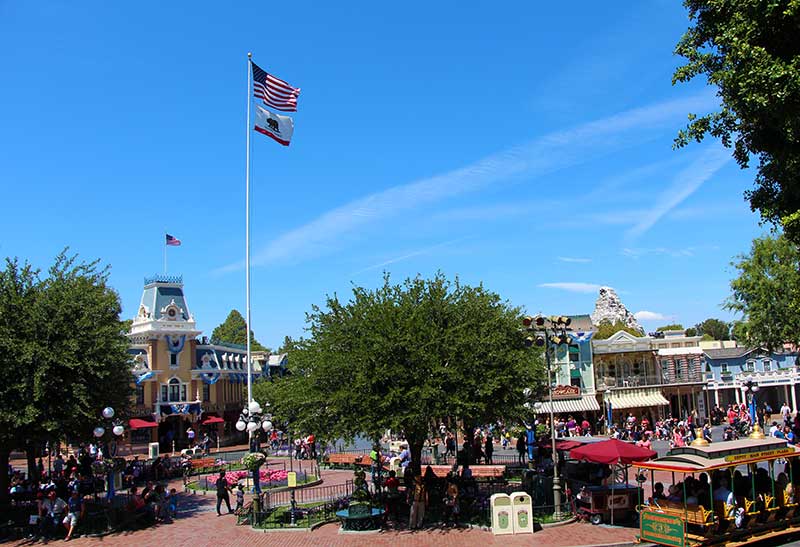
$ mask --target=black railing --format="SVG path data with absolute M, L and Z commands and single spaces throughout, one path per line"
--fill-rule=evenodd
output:
M 348 498 L 354 492 L 354 485 L 352 481 L 347 481 L 345 484 L 303 488 L 298 488 L 294 490 L 295 504 L 323 503 L 332 501 L 338 499 Z M 291 505 L 292 499 L 292 492 L 289 490 L 274 492 L 264 492 L 264 507 L 272 509 L 278 507 Z

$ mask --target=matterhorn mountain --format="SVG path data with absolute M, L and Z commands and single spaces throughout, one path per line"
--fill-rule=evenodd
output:
M 595 304 L 595 308 L 590 317 L 593 325 L 598 326 L 604 321 L 608 321 L 611 323 L 621 322 L 628 327 L 632 328 L 644 333 L 644 329 L 639 324 L 633 314 L 626 308 L 613 288 L 605 286 L 599 289 L 599 296 Z

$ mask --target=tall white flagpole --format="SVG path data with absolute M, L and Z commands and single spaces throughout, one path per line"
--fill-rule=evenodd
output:
M 167 254 L 166 235 L 166 231 L 164 231 L 164 239 L 162 239 L 162 244 L 164 248 L 164 275 L 168 274 L 167 273 Z
M 247 389 L 247 406 L 253 400 L 252 395 L 252 369 L 251 346 L 250 334 L 251 330 L 251 300 L 250 293 L 251 289 L 250 272 L 250 160 L 250 130 L 252 90 L 252 53 L 248 51 L 247 76 L 247 110 L 246 133 L 246 252 L 246 329 Z

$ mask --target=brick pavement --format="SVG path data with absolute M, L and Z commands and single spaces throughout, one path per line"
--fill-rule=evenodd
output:
M 576 523 L 540 530 L 533 535 L 493 536 L 490 531 L 463 528 L 457 529 L 430 528 L 422 531 L 390 530 L 373 533 L 339 533 L 339 524 L 327 524 L 309 532 L 304 530 L 263 532 L 253 530 L 248 526 L 237 526 L 235 517 L 228 515 L 216 516 L 214 492 L 206 494 L 181 494 L 180 516 L 173 524 L 164 524 L 143 530 L 113 534 L 99 538 L 75 538 L 69 544 L 78 547 L 119 547 L 133 545 L 140 547 L 199 547 L 220 545 L 256 547 L 269 546 L 291 547 L 384 546 L 432 546 L 441 547 L 478 545 L 485 547 L 500 545 L 512 547 L 533 544 L 557 547 L 608 545 L 634 542 L 637 529 L 620 527 L 595 526 L 585 523 Z M 323 470 L 324 486 L 341 484 L 352 478 L 352 470 Z M 9 545 L 16 547 L 44 544 L 23 540 Z M 294 468 L 310 466 L 310 462 L 294 462 Z M 170 485 L 183 490 L 179 480 Z M 60 540 L 49 544 L 61 544 Z
M 420 531 L 385 531 L 374 533 L 340 533 L 338 524 L 326 524 L 311 532 L 297 531 L 259 532 L 245 526 L 237 526 L 232 515 L 216 516 L 213 497 L 196 496 L 197 504 L 190 509 L 194 514 L 179 519 L 172 523 L 134 532 L 114 534 L 100 538 L 76 538 L 68 544 L 78 547 L 120 547 L 132 545 L 139 547 L 215 547 L 219 545 L 257 547 L 328 547 L 351 546 L 355 547 L 408 546 L 426 546 L 447 547 L 479 545 L 483 547 L 537 545 L 559 547 L 608 545 L 634 542 L 635 529 L 577 523 L 541 530 L 532 535 L 494 536 L 491 532 L 478 529 L 453 529 L 431 528 Z M 11 545 L 18 547 L 39 544 L 22 541 Z M 62 543 L 58 540 L 50 545 Z

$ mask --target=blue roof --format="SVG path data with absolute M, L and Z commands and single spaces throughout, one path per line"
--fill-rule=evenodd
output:
M 189 320 L 189 312 L 183 291 L 182 283 L 170 283 L 161 279 L 145 285 L 140 305 L 144 305 L 150 313 L 152 319 L 157 319 L 161 318 L 161 310 L 164 309 L 174 301 L 175 305 L 184 312 L 178 318 L 185 321 Z M 177 276 L 175 278 L 179 280 L 181 278 Z

